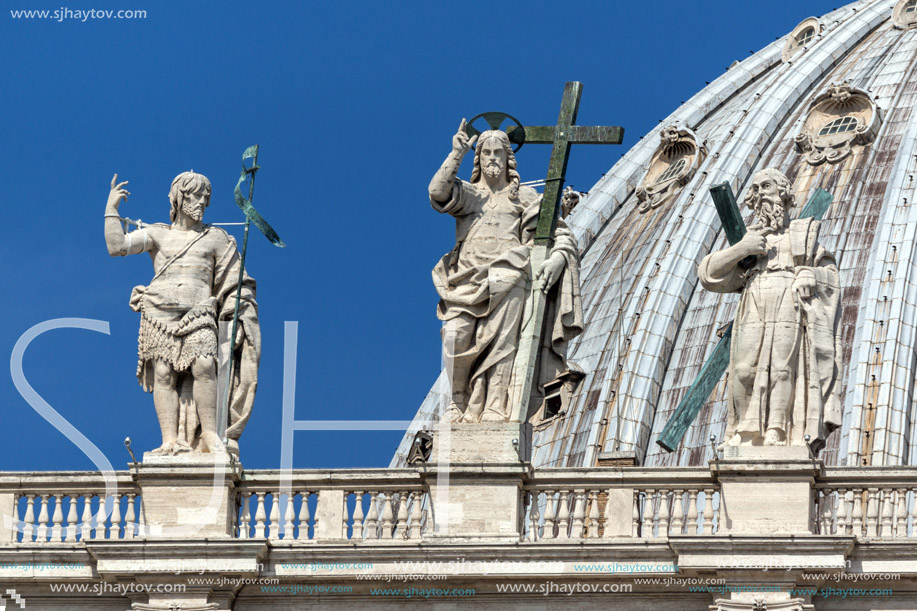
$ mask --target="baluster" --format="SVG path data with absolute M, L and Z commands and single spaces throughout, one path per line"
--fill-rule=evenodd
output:
M 12 514 L 10 515 L 11 525 L 10 539 L 2 543 L 19 543 L 19 535 L 22 531 L 23 523 L 20 519 L 19 505 L 19 501 L 25 497 L 22 493 L 17 492 L 13 493 Z
M 832 534 L 833 510 L 833 491 L 829 489 L 821 489 L 821 511 L 820 528 L 819 530 L 820 534 L 828 535 Z
M 136 494 L 134 493 L 128 493 L 127 513 L 125 518 L 126 526 L 125 538 L 132 538 L 136 537 L 137 533 L 135 501 Z
M 322 517 L 318 509 L 322 506 L 320 501 L 321 490 L 315 490 L 316 506 L 316 513 L 312 515 L 312 527 L 313 535 L 319 531 L 319 523 Z
M 279 538 L 280 506 L 281 500 L 279 492 L 271 493 L 271 508 L 269 513 L 270 517 L 270 524 L 268 530 L 268 538 L 272 540 L 276 540 Z
M 589 507 L 590 507 L 588 515 L 589 524 L 587 532 L 587 538 L 598 538 L 600 526 L 599 507 L 597 491 L 591 490 L 589 493 Z
M 363 539 L 363 524 L 364 516 L 362 502 L 363 492 L 354 491 L 355 503 L 353 515 L 353 529 L 351 538 L 358 541 Z
M 897 500 L 896 519 L 895 538 L 901 538 L 906 537 L 907 531 L 906 497 L 907 492 L 905 488 L 897 489 Z
M 879 498 L 882 499 L 882 529 L 878 536 L 883 537 L 893 537 L 892 524 L 894 524 L 895 514 L 895 504 L 893 495 L 894 491 L 890 488 L 883 488 L 879 490 Z
M 632 525 L 631 536 L 636 537 L 640 536 L 640 492 L 637 488 L 633 490 L 632 509 Z M 609 531 L 607 527 L 607 521 L 606 524 L 606 537 Z M 606 516 L 609 509 L 606 508 Z
M 83 494 L 83 507 L 81 517 L 80 540 L 83 541 L 89 541 L 92 537 L 92 527 L 91 494 Z
M 47 525 L 49 520 L 48 511 L 48 494 L 41 494 L 41 504 L 38 522 L 37 537 L 36 541 L 42 543 L 47 542 L 47 536 L 48 530 Z
M 654 497 L 655 493 L 655 489 L 648 489 L 644 492 L 643 513 L 643 518 L 641 528 L 641 534 L 642 538 L 653 538 L 654 534 L 655 505 Z
M 910 495 L 912 496 L 911 523 L 911 530 L 912 528 L 911 536 L 917 536 L 917 491 Z
M 113 494 L 113 499 L 111 519 L 110 539 L 120 539 L 121 531 L 121 508 L 120 506 L 121 494 Z
M 864 536 L 864 529 L 862 505 L 862 500 L 864 492 L 862 488 L 854 488 L 853 491 L 852 534 L 858 538 Z
M 349 509 L 348 504 L 348 500 L 349 492 L 345 491 L 343 495 L 342 520 L 342 524 L 341 531 L 343 540 L 348 538 L 348 529 L 350 521 Z
M 703 490 L 705 497 L 705 502 L 703 514 L 703 535 L 708 536 L 713 534 L 713 526 L 714 514 L 713 501 L 714 489 L 710 488 L 706 488 Z
M 311 491 L 305 490 L 301 492 L 301 503 L 299 513 L 299 521 L 298 540 L 309 540 L 311 513 L 310 515 L 309 503 L 309 499 L 311 495 Z
M 369 492 L 370 502 L 368 509 L 367 516 L 364 523 L 364 534 L 366 539 L 379 539 L 378 526 L 378 520 L 377 497 L 376 493 Z
M 645 539 L 651 539 L 655 536 L 656 510 L 656 491 L 651 488 L 643 492 L 643 522 L 640 526 L 640 534 Z
M 669 505 L 669 493 L 665 490 L 660 490 L 660 502 L 658 526 L 658 537 L 668 537 L 669 531 L 669 518 L 670 514 Z
M 881 536 L 884 537 L 889 538 L 893 536 L 892 530 L 894 509 L 893 496 L 893 490 L 889 488 L 879 490 L 882 500 L 882 519 Z
M 64 530 L 64 540 L 67 542 L 76 542 L 76 524 L 77 520 L 76 503 L 78 495 L 72 493 L 68 495 L 69 502 L 67 516 L 67 526 Z
M 380 497 L 382 498 L 382 530 L 381 537 L 387 540 L 393 538 L 393 514 L 391 493 L 380 493 Z
M 422 509 L 422 527 L 421 534 L 425 534 L 428 532 L 433 532 L 434 526 L 435 526 L 430 514 L 429 507 L 427 506 Z
M 53 524 L 51 531 L 51 541 L 53 542 L 62 541 L 62 535 L 63 513 L 62 504 L 64 495 L 54 495 L 53 498 L 55 506 L 54 508 L 52 520 Z
M 878 537 L 878 523 L 879 509 L 878 505 L 879 501 L 878 496 L 878 489 L 872 488 L 868 490 L 866 519 L 867 525 L 867 537 Z
M 554 491 L 548 490 L 545 491 L 546 499 L 544 524 L 541 538 L 547 540 L 554 539 L 555 535 L 554 531 L 555 527 L 555 506 Z
M 255 529 L 254 538 L 259 539 L 265 538 L 265 525 L 266 515 L 264 501 L 264 498 L 267 492 L 257 491 L 257 505 L 255 517 Z
M 686 530 L 686 534 L 691 535 L 697 535 L 698 526 L 697 522 L 698 516 L 697 501 L 698 491 L 691 488 L 688 492 L 689 495 Z
M 398 492 L 398 507 L 393 535 L 403 539 L 407 539 L 407 493 L 403 492 Z
M 683 504 L 684 490 L 675 490 L 673 493 L 673 513 L 671 525 L 672 530 L 671 534 L 679 535 L 683 533 L 684 521 Z
M 408 538 L 414 540 L 421 538 L 421 520 L 422 498 L 422 492 L 415 491 L 411 493 L 411 515 L 408 533 Z
M 574 505 L 573 520 L 571 532 L 571 538 L 580 539 L 584 537 L 585 513 L 585 490 L 574 490 Z
M 542 538 L 539 531 L 540 525 L 540 520 L 539 499 L 540 493 L 536 490 L 530 491 L 531 505 L 529 514 L 530 518 L 530 527 L 531 539 L 533 542 L 538 541 Z
M 283 533 L 283 538 L 285 541 L 294 539 L 294 521 L 296 516 L 294 508 L 294 495 L 292 493 L 284 495 L 286 503 L 283 518 L 283 523 L 282 527 Z
M 848 527 L 847 518 L 847 511 L 846 488 L 838 488 L 837 513 L 836 511 L 837 519 L 836 534 L 842 535 L 846 535 Z
M 240 499 L 241 509 L 239 527 L 239 538 L 248 539 L 252 536 L 250 530 L 252 517 L 250 504 L 252 494 L 249 492 L 240 492 Z
M 23 543 L 32 543 L 36 535 L 34 507 L 35 494 L 26 494 L 27 501 L 26 512 L 24 521 L 23 532 Z
M 568 530 L 569 522 L 569 514 L 568 497 L 569 493 L 566 491 L 562 491 L 559 503 L 558 517 L 557 521 L 558 525 L 558 531 L 557 538 L 562 539 L 569 539 L 569 534 Z

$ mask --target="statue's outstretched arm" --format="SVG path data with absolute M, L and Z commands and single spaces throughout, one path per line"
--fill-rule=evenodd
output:
M 463 117 L 457 133 L 453 136 L 452 151 L 444 161 L 441 167 L 434 176 L 429 186 L 429 193 L 432 200 L 443 203 L 448 202 L 451 196 L 454 181 L 464 156 L 471 148 L 477 140 L 477 136 L 470 138 L 465 131 L 466 121 Z
M 122 226 L 118 209 L 121 202 L 125 200 L 130 193 L 124 187 L 128 182 L 117 183 L 117 173 L 112 178 L 110 192 L 105 211 L 105 236 L 108 253 L 112 256 L 121 256 L 143 252 L 150 250 L 154 245 L 152 240 L 148 235 L 146 229 L 142 228 L 129 234 L 125 234 Z

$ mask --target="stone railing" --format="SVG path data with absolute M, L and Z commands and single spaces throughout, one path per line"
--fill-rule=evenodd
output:
M 590 470 L 548 469 L 540 470 L 523 486 L 522 497 L 524 524 L 520 526 L 524 541 L 602 539 L 626 537 L 648 539 L 664 538 L 676 534 L 699 535 L 716 534 L 719 523 L 719 486 L 707 468 L 629 468 L 618 470 Z
M 246 539 L 267 539 L 289 541 L 344 539 L 354 542 L 420 540 L 422 534 L 433 531 L 428 496 L 419 472 L 412 469 L 364 469 L 360 470 L 294 470 L 286 480 L 275 470 L 247 470 L 237 489 L 239 510 L 236 537 Z
M 23 543 L 44 544 L 109 539 L 133 538 L 142 534 L 139 488 L 128 472 L 114 472 L 106 481 L 99 472 L 7 472 L 0 475 L 0 543 Z
M 914 499 L 917 488 L 917 470 L 901 467 L 873 467 L 845 468 L 826 468 L 826 474 L 818 479 L 815 488 L 814 507 L 815 524 L 812 532 L 829 535 L 853 535 L 859 538 L 903 538 L 916 536 L 914 528 L 917 523 L 917 504 Z

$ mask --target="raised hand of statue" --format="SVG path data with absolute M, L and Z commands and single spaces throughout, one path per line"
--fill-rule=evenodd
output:
M 123 187 L 128 184 L 128 180 L 117 184 L 117 174 L 114 175 L 111 182 L 111 188 L 107 203 L 107 207 L 116 211 L 122 201 L 126 201 L 127 197 L 130 193 Z
M 740 260 L 750 255 L 758 256 L 766 254 L 768 249 L 766 238 L 768 235 L 774 232 L 774 228 L 755 225 L 750 228 L 739 242 L 733 247 L 735 248 Z
M 465 130 L 466 126 L 466 119 L 463 117 L 457 132 L 453 138 L 453 152 L 463 157 L 474 145 L 478 137 L 477 135 L 470 138 Z
M 536 277 L 536 282 L 541 281 L 541 291 L 547 292 L 559 279 L 562 273 L 566 263 L 566 259 L 559 253 L 554 253 L 543 263 Z

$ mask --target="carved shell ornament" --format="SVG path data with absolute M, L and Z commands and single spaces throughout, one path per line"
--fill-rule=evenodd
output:
M 796 149 L 810 165 L 818 165 L 825 162 L 838 163 L 850 155 L 854 146 L 864 146 L 872 143 L 875 139 L 882 120 L 880 111 L 867 92 L 850 86 L 848 82 L 833 84 L 813 101 L 802 128 L 795 138 Z
M 639 202 L 638 211 L 644 213 L 661 206 L 672 199 L 694 175 L 708 153 L 703 145 L 698 146 L 696 136 L 692 130 L 672 125 L 664 128 L 660 134 L 660 144 L 651 161 L 647 173 L 635 192 Z

